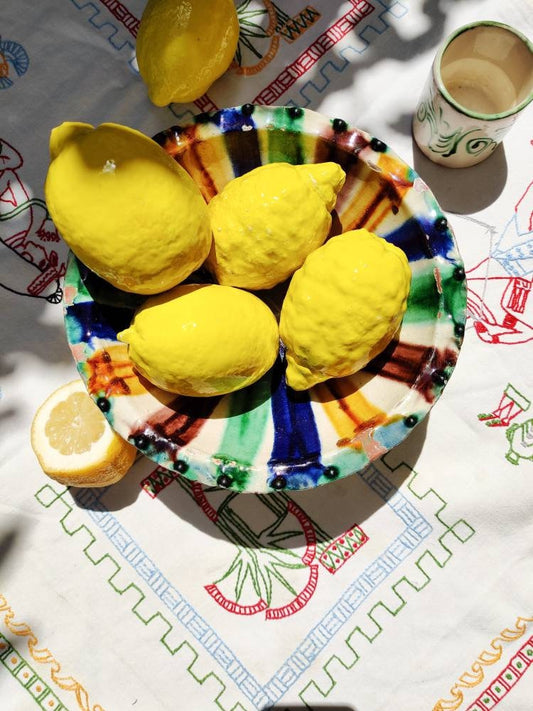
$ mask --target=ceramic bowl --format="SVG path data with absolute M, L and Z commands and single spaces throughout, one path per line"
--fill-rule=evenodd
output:
M 284 161 L 296 164 L 336 160 L 348 175 L 336 204 L 333 223 L 335 233 L 365 227 L 400 247 L 407 255 L 413 274 L 407 309 L 397 340 L 361 371 L 351 377 L 333 379 L 298 394 L 285 384 L 283 355 L 265 377 L 246 389 L 222 397 L 196 398 L 177 396 L 158 390 L 137 374 L 128 356 L 127 346 L 117 341 L 116 333 L 127 326 L 143 298 L 118 291 L 93 274 L 71 254 L 65 280 L 64 309 L 67 340 L 87 389 L 115 430 L 161 467 L 205 484 L 254 493 L 312 488 L 355 473 L 403 441 L 425 417 L 441 395 L 456 363 L 463 337 L 466 314 L 466 277 L 450 225 L 426 184 L 386 144 L 340 119 L 330 119 L 311 111 L 293 107 L 261 107 L 247 104 L 197 116 L 191 124 L 174 126 L 156 135 L 155 140 L 191 174 L 208 202 L 230 180 L 262 164 Z M 275 310 L 280 301 L 274 292 L 263 295 Z M 191 280 L 210 279 L 200 272 Z

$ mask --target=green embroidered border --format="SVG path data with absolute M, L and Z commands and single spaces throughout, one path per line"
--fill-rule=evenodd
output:
M 68 711 L 67 707 L 60 701 L 50 688 L 22 656 L 12 645 L 8 639 L 0 632 L 0 664 L 15 678 L 34 700 L 38 707 L 46 711 Z
M 453 554 L 451 545 L 467 542 L 476 532 L 463 518 L 448 524 L 443 516 L 448 503 L 432 488 L 418 494 L 412 486 L 418 474 L 404 463 L 392 468 L 382 459 L 379 463 L 385 468 L 387 475 L 395 474 L 406 480 L 408 490 L 416 499 L 430 502 L 436 519 L 444 529 L 440 536 L 431 542 L 437 544 L 435 553 L 427 547 L 413 564 L 422 576 L 420 580 L 411 580 L 405 574 L 389 587 L 396 598 L 394 606 L 381 600 L 373 605 L 366 616 L 373 628 L 369 631 L 359 625 L 355 626 L 343 640 L 351 656 L 347 661 L 334 653 L 322 666 L 323 676 L 321 680 L 312 679 L 306 682 L 298 694 L 303 703 L 312 709 L 312 704 L 303 698 L 312 690 L 325 700 L 336 685 L 335 676 L 339 671 L 352 669 L 360 656 L 353 646 L 362 638 L 372 643 L 384 629 L 377 618 L 385 615 L 395 617 L 405 607 L 407 600 L 400 591 L 400 587 L 406 587 L 412 591 L 419 592 L 427 586 L 432 577 L 425 568 L 432 566 L 442 569 L 450 560 Z M 71 528 L 68 519 L 74 507 L 63 497 L 68 491 L 68 487 L 58 492 L 48 483 L 36 492 L 35 497 L 44 508 L 50 508 L 59 502 L 64 506 L 64 512 L 60 519 L 61 528 L 70 537 L 83 532 L 88 541 L 83 548 L 83 552 L 88 561 L 95 567 L 102 565 L 111 571 L 107 576 L 107 580 L 113 590 L 121 596 L 127 594 L 138 597 L 131 607 L 131 611 L 146 627 L 158 620 L 161 632 L 160 641 L 165 649 L 173 656 L 180 653 L 187 665 L 186 670 L 199 685 L 203 685 L 209 680 L 218 682 L 220 690 L 213 699 L 214 704 L 223 711 L 252 711 L 238 702 L 229 709 L 221 701 L 228 686 L 214 670 L 202 675 L 196 673 L 195 666 L 200 654 L 186 639 L 173 643 L 169 637 L 176 635 L 175 625 L 159 611 L 148 615 L 142 614 L 142 602 L 149 596 L 136 583 L 130 582 L 120 585 L 119 578 L 123 568 L 115 558 L 108 553 L 93 555 L 92 547 L 98 537 L 84 524 Z
M 159 621 L 159 628 L 161 632 L 160 641 L 165 649 L 173 656 L 180 654 L 186 664 L 186 668 L 191 677 L 201 686 L 210 680 L 218 682 L 220 690 L 213 700 L 217 707 L 224 711 L 228 711 L 227 707 L 223 706 L 220 700 L 228 686 L 213 670 L 202 676 L 197 674 L 194 667 L 200 655 L 190 642 L 184 639 L 176 643 L 171 640 L 171 636 L 176 633 L 175 625 L 160 612 L 145 616 L 140 608 L 147 595 L 136 583 L 131 582 L 123 586 L 119 583 L 119 578 L 122 568 L 115 558 L 108 553 L 93 556 L 91 549 L 97 538 L 91 530 L 84 524 L 72 529 L 68 527 L 68 519 L 74 507 L 63 498 L 68 492 L 67 486 L 59 493 L 49 483 L 36 492 L 35 497 L 44 508 L 49 508 L 59 502 L 64 506 L 65 512 L 59 520 L 63 531 L 70 537 L 83 534 L 90 540 L 83 548 L 83 552 L 88 561 L 95 567 L 102 565 L 113 570 L 107 575 L 107 580 L 113 590 L 121 596 L 128 594 L 132 597 L 137 595 L 137 600 L 132 602 L 130 609 L 138 620 L 146 627 Z M 230 711 L 251 711 L 238 703 L 232 707 Z
M 305 701 L 309 691 L 319 695 L 321 699 L 327 699 L 336 684 L 335 677 L 338 673 L 352 669 L 361 656 L 354 647 L 363 639 L 372 644 L 383 631 L 383 627 L 378 618 L 396 617 L 406 604 L 408 595 L 399 591 L 401 587 L 406 588 L 408 593 L 419 592 L 427 587 L 432 579 L 426 568 L 433 566 L 442 569 L 450 560 L 453 554 L 450 544 L 459 542 L 465 544 L 476 532 L 463 518 L 448 524 L 442 516 L 448 503 L 432 488 L 420 494 L 415 491 L 413 484 L 418 474 L 404 462 L 393 468 L 386 463 L 386 457 L 379 461 L 388 468 L 388 474 L 398 475 L 401 479 L 405 479 L 408 490 L 419 500 L 433 500 L 436 504 L 434 516 L 445 529 L 437 539 L 442 557 L 437 557 L 436 553 L 427 549 L 415 560 L 415 566 L 421 574 L 420 582 L 409 580 L 405 575 L 399 578 L 391 587 L 394 605 L 380 601 L 374 604 L 367 614 L 367 619 L 373 624 L 373 629 L 365 629 L 359 625 L 355 626 L 344 639 L 345 646 L 351 655 L 351 659 L 343 659 L 337 654 L 332 655 L 322 666 L 323 675 L 320 682 L 315 679 L 309 680 L 298 694 L 303 703 L 312 710 L 314 702 Z

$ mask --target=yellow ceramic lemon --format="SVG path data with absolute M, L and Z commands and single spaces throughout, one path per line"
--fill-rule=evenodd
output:
M 409 263 L 403 251 L 379 237 L 363 229 L 348 232 L 332 238 L 324 245 L 308 256 L 304 264 L 293 276 L 282 307 L 280 322 L 280 336 L 286 348 L 287 367 L 286 374 L 287 383 L 295 390 L 303 390 L 332 377 L 343 377 L 357 372 L 388 345 L 399 327 L 405 312 L 411 277 Z
M 156 106 L 164 106 L 172 102 L 192 102 L 204 94 L 213 82 L 227 70 L 236 51 L 239 34 L 239 24 L 233 0 L 148 0 L 142 16 L 136 42 L 136 56 L 140 73 L 147 86 L 150 99 Z
M 239 289 L 213 284 L 180 285 L 166 293 L 149 298 L 136 313 L 130 327 L 118 334 L 118 339 L 129 344 L 129 354 L 138 371 L 154 384 L 163 389 L 187 396 L 208 396 L 225 394 L 252 384 L 271 368 L 278 354 L 279 338 L 277 322 L 272 312 L 257 296 Z
M 302 264 L 308 254 L 324 243 L 332 222 L 331 211 L 335 204 L 337 195 L 345 182 L 345 173 L 337 163 L 328 162 L 320 164 L 293 165 L 286 163 L 275 163 L 264 165 L 230 181 L 208 204 L 213 234 L 213 243 L 207 264 L 220 283 L 255 290 L 268 289 L 285 280 Z
M 103 124 L 96 128 L 84 123 L 64 123 L 52 131 L 50 142 L 51 161 L 45 184 L 47 206 L 60 233 L 76 256 L 93 271 L 119 289 L 142 294 L 158 293 L 168 289 L 182 281 L 203 262 L 210 249 L 211 237 L 207 207 L 195 182 L 157 143 L 134 129 L 111 123 Z

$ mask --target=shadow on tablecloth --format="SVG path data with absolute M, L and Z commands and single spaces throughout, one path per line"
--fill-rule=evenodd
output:
M 163 504 L 180 522 L 185 522 L 213 539 L 225 540 L 235 527 L 235 536 L 244 547 L 261 548 L 268 544 L 272 535 L 277 536 L 277 526 L 291 518 L 289 514 L 309 518 L 323 543 L 334 539 L 355 525 L 362 525 L 387 505 L 390 498 L 403 484 L 415 467 L 425 440 L 429 415 L 413 431 L 408 438 L 394 449 L 394 461 L 405 464 L 392 467 L 382 460 L 378 460 L 359 472 L 335 482 L 313 489 L 293 492 L 283 491 L 266 494 L 238 493 L 215 487 L 204 486 L 188 480 L 174 472 L 167 473 L 168 482 L 157 494 L 157 505 Z M 140 517 L 145 515 L 143 506 L 146 493 L 145 482 L 157 465 L 144 457 L 140 457 L 128 475 L 116 484 L 85 496 L 85 489 L 69 491 L 75 506 L 89 510 L 118 512 L 129 507 L 138 507 Z M 297 548 L 302 545 L 302 535 L 284 538 L 283 547 Z M 249 534 L 241 541 L 238 529 L 245 527 Z

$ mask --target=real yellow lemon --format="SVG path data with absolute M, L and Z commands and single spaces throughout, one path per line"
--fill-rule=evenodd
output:
M 88 394 L 80 378 L 62 386 L 52 393 L 37 410 L 32 423 L 31 432 L 31 445 L 44 472 L 53 479 L 63 484 L 78 487 L 101 487 L 111 485 L 122 479 L 135 461 L 137 450 L 113 431 L 102 413 Z
M 122 125 L 107 123 L 95 128 L 88 124 L 67 122 L 52 130 L 50 142 L 51 161 L 46 178 L 45 192 L 48 209 L 60 233 L 76 256 L 93 271 L 119 289 L 142 294 L 160 293 L 181 282 L 202 264 L 210 249 L 211 235 L 207 207 L 199 189 L 191 178 L 157 143 L 138 131 Z
M 253 290 L 268 289 L 285 280 L 302 264 L 308 254 L 321 245 L 327 237 L 332 222 L 331 211 L 334 207 L 337 195 L 345 182 L 345 173 L 337 163 L 328 162 L 319 164 L 293 165 L 286 163 L 266 164 L 230 181 L 208 204 L 213 234 L 213 241 L 207 264 L 219 283 Z
M 140 74 L 147 86 L 150 99 L 156 106 L 164 106 L 172 102 L 192 102 L 204 94 L 213 82 L 225 72 L 231 63 L 237 47 L 239 32 L 239 23 L 233 0 L 149 0 L 142 15 L 136 42 L 136 55 Z
M 239 289 L 213 284 L 180 285 L 166 293 L 149 298 L 136 312 L 130 327 L 118 334 L 118 339 L 129 344 L 129 355 L 138 371 L 150 381 L 162 389 L 188 396 L 208 396 L 225 394 L 247 386 L 256 381 L 272 367 L 279 351 L 279 336 L 277 322 L 271 310 L 255 295 Z
M 293 276 L 282 307 L 280 319 L 280 336 L 286 348 L 287 367 L 285 380 L 294 390 L 304 390 L 330 378 L 351 375 L 363 367 L 386 347 L 396 332 L 402 320 L 410 287 L 411 272 L 405 253 L 394 245 L 362 228 L 332 238 L 324 245 L 308 256 L 303 265 Z

